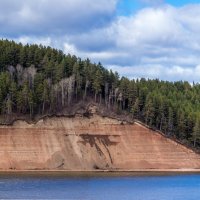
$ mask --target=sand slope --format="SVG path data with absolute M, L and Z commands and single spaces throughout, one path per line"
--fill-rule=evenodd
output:
M 200 156 L 187 148 L 167 138 L 136 123 L 132 125 L 128 124 L 122 124 L 117 120 L 107 118 L 103 118 L 97 115 L 90 118 L 79 116 L 73 118 L 61 117 L 46 118 L 34 124 L 28 124 L 22 121 L 17 121 L 11 126 L 0 126 L 0 170 L 32 170 L 36 169 L 41 170 L 92 170 L 97 169 L 120 170 L 149 170 L 154 169 L 158 170 L 191 169 L 196 169 L 200 168 Z

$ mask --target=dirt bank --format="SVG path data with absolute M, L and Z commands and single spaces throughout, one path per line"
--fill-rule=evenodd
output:
M 81 171 L 94 170 L 145 171 L 152 171 L 156 170 L 161 171 L 191 171 L 200 169 L 200 156 L 189 149 L 175 142 L 170 140 L 151 130 L 139 124 L 125 124 L 118 120 L 102 117 L 95 114 L 89 118 L 78 115 L 74 118 L 60 117 L 45 118 L 39 121 L 35 124 L 29 124 L 23 121 L 17 121 L 11 126 L 0 126 L 0 170 L 74 170 Z

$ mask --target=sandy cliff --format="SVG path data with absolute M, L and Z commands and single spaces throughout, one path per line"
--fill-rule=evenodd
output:
M 124 124 L 117 120 L 102 117 L 95 115 L 89 118 L 78 116 L 73 118 L 61 117 L 46 118 L 37 122 L 36 124 L 28 124 L 23 121 L 17 121 L 11 126 L 0 126 L 0 170 L 16 169 L 21 170 L 33 169 L 48 170 L 60 170 L 64 169 L 69 170 L 93 170 L 98 169 L 121 170 L 126 170 L 171 169 L 196 169 L 200 168 L 200 156 L 192 151 L 181 145 L 164 137 L 157 133 L 146 128 L 139 124 Z

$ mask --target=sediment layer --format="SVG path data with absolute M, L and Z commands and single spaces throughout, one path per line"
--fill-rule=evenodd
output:
M 161 171 L 180 170 L 190 171 L 200 169 L 200 155 L 185 147 L 137 123 L 132 124 L 124 123 L 118 120 L 112 119 L 94 114 L 91 118 L 76 115 L 74 118 L 60 117 L 45 118 L 34 124 L 29 124 L 24 121 L 17 121 L 11 126 L 0 126 L 0 170 L 70 170 L 75 171 L 96 170 L 133 171 L 138 170 L 142 171 L 155 170 Z

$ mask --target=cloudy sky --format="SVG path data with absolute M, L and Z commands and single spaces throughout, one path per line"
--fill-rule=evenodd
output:
M 200 0 L 0 0 L 0 37 L 11 39 L 25 43 L 40 43 L 61 49 L 66 53 L 74 54 L 82 58 L 89 58 L 94 62 L 100 61 L 104 66 L 110 69 L 116 70 L 122 75 L 132 78 L 157 78 L 170 81 L 183 80 L 200 82 Z

